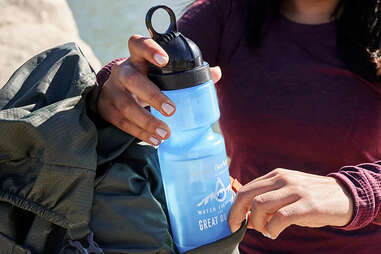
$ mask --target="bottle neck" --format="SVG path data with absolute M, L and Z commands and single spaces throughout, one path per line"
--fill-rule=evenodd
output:
M 203 128 L 199 128 L 186 131 L 176 132 L 172 133 L 171 137 L 160 145 L 158 149 L 159 153 L 165 153 L 170 157 L 177 158 L 181 153 L 183 157 L 190 159 L 207 157 L 216 154 L 223 152 L 225 148 L 225 144 L 221 135 L 213 131 L 212 126 Z
M 212 131 L 212 126 L 206 126 L 202 127 L 193 129 L 177 131 L 172 131 L 170 139 L 168 141 L 173 142 L 171 143 L 176 143 L 180 142 L 184 144 L 186 143 L 190 143 L 197 142 L 201 139 L 206 138 L 209 136 L 214 134 L 213 129 Z
M 176 104 L 176 111 L 174 115 L 170 117 L 166 117 L 156 114 L 154 116 L 166 122 L 173 132 L 184 131 L 202 128 L 209 128 L 214 122 L 218 121 L 220 115 L 217 98 L 214 85 L 212 81 L 209 81 L 205 83 L 197 86 L 179 90 L 165 91 L 163 92 Z

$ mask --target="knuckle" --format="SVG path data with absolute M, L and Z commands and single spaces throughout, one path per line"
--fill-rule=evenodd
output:
M 147 48 L 151 48 L 153 40 L 154 39 L 149 38 L 145 38 L 142 40 L 142 44 Z
M 279 173 L 277 173 L 274 179 L 275 184 L 279 187 L 282 187 L 287 185 L 291 185 L 293 184 L 293 180 L 291 174 L 290 176 L 289 172 L 282 170 L 284 171 L 279 171 Z
M 236 194 L 235 198 L 235 202 L 240 203 L 244 203 L 245 205 L 247 202 L 249 207 L 251 204 L 248 198 L 248 191 L 240 189 Z
M 137 84 L 139 83 L 141 79 L 140 75 L 142 75 L 138 72 L 134 70 L 136 69 L 132 68 L 126 68 L 126 72 L 124 73 L 125 77 L 125 82 L 123 82 L 123 84 L 128 90 L 129 84 Z
M 112 65 L 111 69 L 111 73 L 110 78 L 111 76 L 112 80 L 117 80 L 118 82 L 125 83 L 126 79 L 128 79 L 129 76 L 133 75 L 136 71 L 133 66 L 132 67 L 129 60 L 126 61 L 122 62 L 118 62 Z
M 124 96 L 126 97 L 122 99 L 118 97 L 119 98 L 114 98 L 112 101 L 112 106 L 118 111 L 122 112 L 123 115 L 125 115 L 129 112 L 132 102 L 132 101 L 129 96 Z
M 149 138 L 146 132 L 142 129 L 137 129 L 136 134 L 134 136 L 142 140 L 147 140 Z
M 119 100 L 116 98 L 115 98 L 111 100 L 110 103 L 113 108 L 114 111 L 116 111 L 120 109 L 120 108 L 124 108 L 125 104 L 124 102 Z
M 284 171 L 285 170 L 281 168 L 277 168 L 273 170 L 274 173 L 278 175 L 278 174 L 282 174 Z
M 133 34 L 129 39 L 128 41 L 128 45 L 130 48 L 134 46 L 133 45 L 139 41 L 142 36 L 137 34 Z
M 237 200 L 241 200 L 245 198 L 247 196 L 248 192 L 245 188 L 241 188 L 236 194 L 236 198 Z
M 111 77 L 115 77 L 115 75 L 119 75 L 121 67 L 121 64 L 120 63 L 116 63 L 112 65 L 111 68 Z
M 265 198 L 262 196 L 256 196 L 253 200 L 253 205 L 254 209 L 255 207 L 259 208 L 257 207 L 262 207 L 266 202 Z
M 282 222 L 286 220 L 290 217 L 291 213 L 288 209 L 281 209 L 279 210 L 278 210 L 277 214 L 278 216 L 278 220 L 279 218 L 280 222 Z
M 302 186 L 298 185 L 294 185 L 289 187 L 290 193 L 294 194 L 295 195 L 299 198 L 303 197 L 301 196 L 305 194 L 305 190 Z
M 148 100 L 147 102 L 152 105 L 157 104 L 159 104 L 161 100 L 160 92 L 156 91 L 154 90 L 156 89 L 149 89 L 148 91 L 148 88 L 146 92 L 147 94 L 147 100 Z
M 279 187 L 282 187 L 288 184 L 289 182 L 288 176 L 287 176 L 283 174 L 279 174 L 275 177 L 274 181 L 275 185 Z
M 277 175 L 278 175 L 278 177 L 285 179 L 287 179 L 288 175 L 286 171 L 279 171 Z

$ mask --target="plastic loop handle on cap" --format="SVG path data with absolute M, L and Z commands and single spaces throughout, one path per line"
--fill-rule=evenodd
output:
M 146 25 L 149 32 L 151 36 L 154 40 L 160 39 L 163 35 L 173 32 L 178 32 L 175 14 L 172 9 L 164 5 L 161 5 L 157 6 L 151 7 L 146 16 Z M 153 14 L 159 9 L 163 9 L 169 14 L 170 18 L 170 23 L 169 27 L 165 33 L 165 34 L 158 33 L 153 27 L 152 24 L 152 20 Z

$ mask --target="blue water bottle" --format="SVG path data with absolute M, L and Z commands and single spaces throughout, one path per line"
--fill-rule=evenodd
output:
M 176 18 L 172 10 L 165 6 L 157 6 L 150 9 L 146 18 L 146 25 L 152 37 L 169 55 L 169 64 L 162 68 L 151 65 L 149 77 L 176 105 L 176 113 L 171 117 L 165 117 L 152 108 L 152 114 L 168 124 L 172 132 L 171 137 L 159 146 L 158 153 L 170 221 L 174 242 L 180 253 L 218 240 L 227 236 L 231 233 L 227 219 L 232 202 L 232 192 L 224 141 L 221 135 L 213 131 L 212 126 L 219 119 L 220 113 L 214 84 L 212 80 L 208 64 L 203 61 L 199 48 L 190 40 L 177 31 Z M 162 34 L 156 32 L 151 23 L 152 16 L 156 10 L 161 8 L 167 11 L 171 19 L 171 24 L 166 33 Z

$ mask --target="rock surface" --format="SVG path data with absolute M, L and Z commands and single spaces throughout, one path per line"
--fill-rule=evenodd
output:
M 73 41 L 77 43 L 82 50 L 94 69 L 98 71 L 101 67 L 100 63 L 89 46 L 84 42 L 80 38 L 76 24 L 70 9 L 65 0 L 0 0 L 0 11 L 1 9 L 0 21 L 0 88 L 4 85 L 17 68 L 33 56 L 45 50 L 64 43 Z

